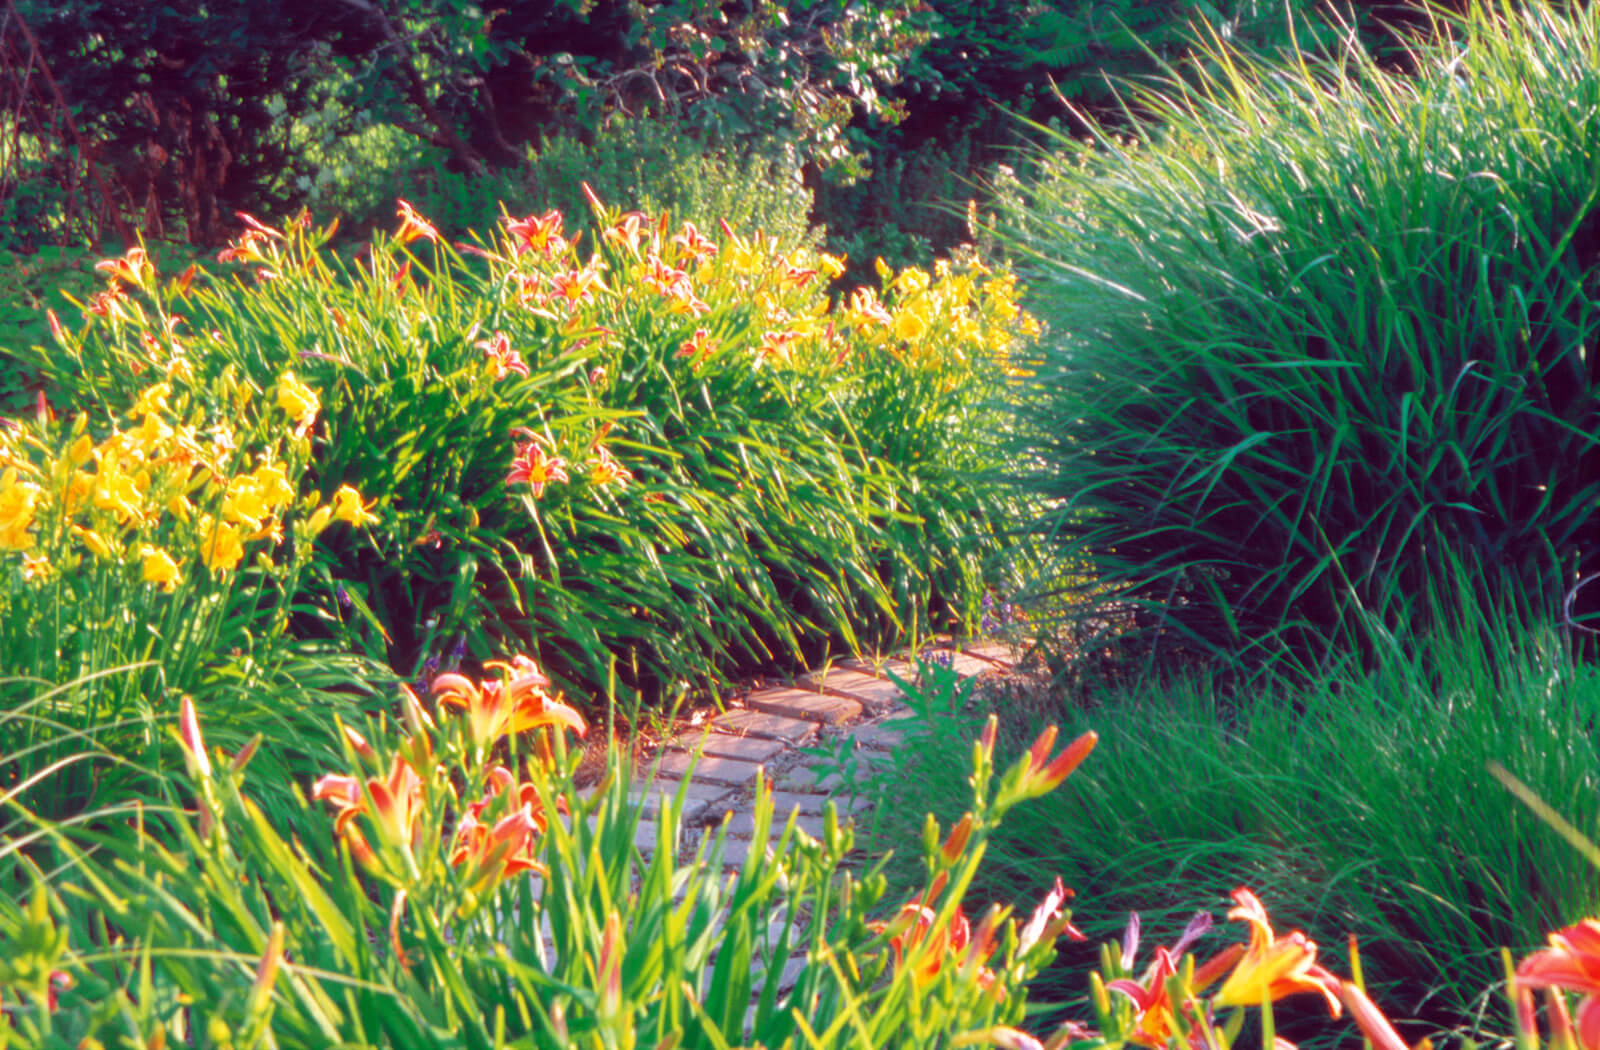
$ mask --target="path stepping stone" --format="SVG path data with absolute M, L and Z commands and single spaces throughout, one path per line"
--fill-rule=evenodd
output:
M 753 812 L 740 811 L 730 813 L 724 823 L 716 826 L 726 826 L 729 836 L 747 838 L 753 835 L 755 829 Z M 821 838 L 824 831 L 824 819 L 820 814 L 801 814 L 797 819 L 797 826 L 813 838 Z M 787 822 L 788 813 L 779 814 L 775 813 L 772 822 L 772 834 L 775 839 Z
M 882 752 L 891 751 L 902 743 L 904 735 L 903 731 L 885 723 L 877 723 L 858 728 L 849 734 L 859 747 Z
M 983 642 L 962 646 L 964 652 L 1007 668 L 1013 667 L 1020 662 L 1021 654 L 1017 649 L 999 642 Z
M 687 824 L 697 823 L 718 804 L 730 799 L 732 792 L 730 786 L 691 780 L 686 789 L 682 820 Z M 674 796 L 680 785 L 678 781 L 664 780 L 649 786 L 638 787 L 630 793 L 630 800 L 640 806 L 643 814 L 652 817 L 660 812 L 662 795 Z
M 713 726 L 722 731 L 775 740 L 794 746 L 800 746 L 808 742 L 817 732 L 816 722 L 753 710 L 737 710 L 724 713 L 713 720 Z
M 814 769 L 802 766 L 786 770 L 778 776 L 774 783 L 775 788 L 783 791 L 825 795 L 843 786 L 843 781 L 838 773 L 831 772 L 824 774 Z
M 834 725 L 860 718 L 864 712 L 862 702 L 845 697 L 792 688 L 777 688 L 753 693 L 746 698 L 746 702 L 751 708 L 771 714 L 793 719 L 803 719 L 825 725 Z
M 826 672 L 816 672 L 804 679 L 805 684 L 824 692 L 843 696 L 858 700 L 874 711 L 885 709 L 903 700 L 903 693 L 892 681 L 847 669 L 833 669 Z
M 692 776 L 692 781 L 703 781 L 735 787 L 742 787 L 754 781 L 762 765 L 758 763 L 714 756 L 700 756 L 697 762 L 694 754 L 680 750 L 669 750 L 661 756 L 657 773 L 658 777 L 664 779 L 681 779 Z
M 744 736 L 716 731 L 716 727 L 708 727 L 697 735 L 689 734 L 679 738 L 676 746 L 691 751 L 702 749 L 706 755 L 757 763 L 766 762 L 787 750 L 784 741 L 750 736 Z
M 994 670 L 994 665 L 991 661 L 963 652 L 955 652 L 952 657 L 951 664 L 952 670 L 964 677 L 970 677 Z

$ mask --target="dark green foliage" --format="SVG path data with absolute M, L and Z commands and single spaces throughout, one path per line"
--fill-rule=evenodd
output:
M 1195 911 L 1211 912 L 1219 927 L 1194 949 L 1202 961 L 1239 933 L 1223 922 L 1229 891 L 1244 885 L 1260 895 L 1280 929 L 1300 928 L 1320 946 L 1319 962 L 1348 974 L 1346 934 L 1358 935 L 1367 984 L 1410 1042 L 1444 1030 L 1492 1040 L 1510 1029 L 1499 949 L 1521 954 L 1541 944 L 1547 931 L 1592 914 L 1600 876 L 1586 859 L 1493 779 L 1486 763 L 1500 762 L 1564 817 L 1589 832 L 1600 817 L 1600 753 L 1591 731 L 1600 715 L 1600 676 L 1569 659 L 1562 632 L 1451 602 L 1413 656 L 1387 651 L 1370 670 L 1343 660 L 1316 683 L 1264 674 L 1244 683 L 1191 678 L 1121 688 L 1051 689 L 1026 681 L 965 691 L 936 673 L 925 680 L 893 768 L 857 786 L 883 800 L 872 850 L 906 840 L 928 808 L 947 823 L 966 805 L 961 762 L 988 707 L 1002 716 L 1001 756 L 1024 749 L 1044 724 L 1059 722 L 1066 739 L 1091 728 L 1101 734 L 1097 749 L 1063 789 L 1021 809 L 991 844 L 979 895 L 1002 901 L 1027 900 L 1059 877 L 1077 891 L 1078 916 L 1089 943 L 1065 947 L 1058 967 L 1043 978 L 1036 997 L 1081 1018 L 1086 980 L 1100 943 L 1120 940 L 1130 910 L 1142 916 L 1144 952 L 1173 942 Z M 1360 1038 L 1308 996 L 1279 1003 L 1281 1032 L 1300 1045 L 1350 1047 Z M 916 884 L 904 856 L 889 872 L 896 885 Z
M 1058 139 L 1036 195 L 1016 217 L 1024 248 L 1038 254 L 1043 310 L 1051 325 L 1033 403 L 1035 484 L 1064 508 L 1041 526 L 1164 625 L 1205 646 L 1262 653 L 1289 647 L 1313 662 L 1330 640 L 1424 617 L 1416 602 L 1456 558 L 1472 565 L 1473 588 L 1491 606 L 1516 593 L 1552 617 L 1578 579 L 1600 568 L 1600 238 L 1600 15 L 1538 6 L 1504 17 L 1481 12 L 1451 25 L 1461 42 L 1418 46 L 1415 79 L 1387 71 L 1356 50 L 1334 62 L 1264 63 L 1216 47 L 1195 84 L 1134 91 L 1134 103 L 1160 120 L 1121 142 L 1102 132 L 1092 145 Z

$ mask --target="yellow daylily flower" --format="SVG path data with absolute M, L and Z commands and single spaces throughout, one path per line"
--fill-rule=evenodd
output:
M 152 583 L 169 593 L 173 591 L 182 578 L 181 572 L 169 553 L 161 548 L 142 544 L 140 551 L 142 562 L 142 577 L 145 582 Z
M 350 485 L 344 485 L 334 494 L 332 517 L 359 527 L 375 524 L 379 519 L 369 511 L 372 504 L 364 504 L 358 491 Z

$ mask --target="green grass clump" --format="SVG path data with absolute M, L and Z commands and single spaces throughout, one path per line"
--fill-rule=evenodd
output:
M 1414 601 L 1455 557 L 1481 565 L 1475 588 L 1487 602 L 1524 594 L 1553 616 L 1577 579 L 1600 568 L 1600 82 L 1600 8 L 1532 3 L 1444 16 L 1443 42 L 1416 45 L 1416 75 L 1396 74 L 1353 47 L 1332 59 L 1259 60 L 1217 42 L 1195 67 L 1156 87 L 1129 87 L 1129 107 L 1149 117 L 1126 137 L 1056 138 L 1043 176 L 1014 217 L 1021 246 L 1036 256 L 1037 310 L 1050 326 L 1031 403 L 1033 483 L 1061 509 L 1039 525 L 1131 600 L 1145 602 L 1176 635 L 1233 653 L 1294 648 L 1311 661 L 1363 616 L 1394 626 L 1419 611 Z M 1574 615 L 1593 614 L 1592 593 L 1575 601 Z
M 1499 949 L 1520 954 L 1543 943 L 1545 932 L 1593 914 L 1600 892 L 1600 871 L 1495 780 L 1488 763 L 1498 762 L 1580 829 L 1600 821 L 1599 673 L 1570 659 L 1567 640 L 1554 628 L 1518 628 L 1516 619 L 1439 613 L 1449 626 L 1412 655 L 1386 648 L 1372 669 L 1341 659 L 1318 684 L 1264 675 L 1245 684 L 1185 677 L 1157 686 L 1092 689 L 1085 700 L 1057 691 L 989 694 L 933 689 L 929 717 L 915 721 L 893 780 L 883 843 L 903 839 L 907 817 L 927 809 L 952 821 L 964 803 L 959 759 L 987 699 L 1005 719 L 1002 747 L 1022 748 L 1045 722 L 1060 722 L 1067 736 L 1092 727 L 1101 735 L 1094 757 L 1073 775 L 1074 790 L 1051 795 L 1018 812 L 991 843 L 980 893 L 1009 902 L 1040 892 L 1058 875 L 1075 890 L 1089 947 L 1120 936 L 1128 911 L 1140 912 L 1147 945 L 1170 943 L 1197 909 L 1220 919 L 1234 887 L 1251 887 L 1285 929 L 1299 927 L 1320 944 L 1328 966 L 1346 971 L 1344 936 L 1358 935 L 1368 985 L 1412 1040 L 1440 1028 L 1507 1033 L 1512 1023 L 1495 988 L 1504 978 Z M 1083 1011 L 1084 971 L 1097 963 L 1092 951 L 1069 952 L 1035 997 Z M 1194 949 L 1203 958 L 1222 943 L 1214 937 Z M 1327 1033 L 1326 1012 L 1309 1030 Z

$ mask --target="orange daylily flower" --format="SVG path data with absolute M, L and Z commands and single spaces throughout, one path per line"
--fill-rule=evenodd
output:
M 936 977 L 948 961 L 959 965 L 963 960 L 976 966 L 978 981 L 983 988 L 995 987 L 995 975 L 980 963 L 992 953 L 998 929 L 998 913 L 986 917 L 977 939 L 973 938 L 969 921 L 959 907 L 941 930 L 932 928 L 938 913 L 934 905 L 947 883 L 947 874 L 941 873 L 926 893 L 907 901 L 892 920 L 868 923 L 868 928 L 879 934 L 888 934 L 897 972 L 906 962 L 906 956 L 922 953 L 911 974 L 913 983 L 920 986 Z
M 581 269 L 553 275 L 551 279 L 553 293 L 571 308 L 578 303 L 592 301 L 594 289 L 606 290 L 593 260 L 592 262 Z
M 618 223 L 602 232 L 602 237 L 605 242 L 613 244 L 626 245 L 630 251 L 637 252 L 642 235 L 642 226 L 645 216 L 639 212 L 630 212 L 623 216 Z
M 477 893 L 505 878 L 523 871 L 545 872 L 545 867 L 532 858 L 535 838 L 545 830 L 546 823 L 536 789 L 532 783 L 517 784 L 512 774 L 505 767 L 497 766 L 489 773 L 490 791 L 483 799 L 468 805 L 458 827 L 449 863 L 458 868 L 468 864 L 467 886 Z M 483 811 L 504 797 L 512 808 L 491 826 L 482 822 Z
M 408 850 L 415 848 L 420 831 L 423 788 L 421 779 L 406 758 L 395 756 L 387 778 L 368 778 L 364 786 L 356 777 L 327 774 L 313 785 L 313 799 L 333 801 L 339 808 L 335 820 L 335 833 L 345 838 L 353 854 L 360 863 L 370 868 L 376 865 L 376 856 L 360 828 L 351 825 L 356 815 L 367 814 L 382 840 Z M 374 812 L 368 813 L 367 798 L 370 794 Z
M 707 329 L 703 328 L 697 328 L 690 339 L 683 342 L 676 356 L 690 358 L 692 362 L 698 364 L 700 360 L 708 356 L 718 346 L 718 341 L 711 338 Z
M 608 449 L 597 443 L 592 447 L 597 459 L 589 473 L 590 481 L 595 485 L 604 486 L 614 482 L 625 484 L 633 480 L 633 474 L 616 460 Z
M 154 275 L 154 267 L 150 262 L 144 248 L 136 246 L 128 249 L 121 257 L 99 261 L 95 265 L 95 271 L 108 273 L 113 281 L 122 281 L 143 288 Z
M 696 260 L 717 254 L 717 245 L 701 234 L 693 223 L 685 222 L 682 231 L 672 238 L 672 242 L 680 247 L 685 255 L 691 259 Z
M 1298 929 L 1283 937 L 1274 936 L 1264 905 L 1250 890 L 1240 887 L 1231 894 L 1237 905 L 1227 913 L 1229 918 L 1247 922 L 1251 928 L 1249 943 L 1237 966 L 1224 982 L 1213 1001 L 1220 1006 L 1259 1006 L 1265 1000 L 1276 1000 L 1301 992 L 1314 992 L 1323 996 L 1333 1017 L 1339 1016 L 1342 1008 L 1339 979 L 1315 962 L 1317 945 Z
M 1548 935 L 1549 946 L 1529 955 L 1516 968 L 1514 982 L 1520 1029 L 1528 1034 L 1535 1031 L 1533 991 L 1544 988 L 1552 994 L 1552 1006 L 1558 1000 L 1560 991 L 1581 994 L 1575 1017 L 1575 1035 L 1577 1044 L 1585 1050 L 1600 1047 L 1600 920 L 1590 918 L 1565 927 Z
M 550 697 L 546 691 L 549 681 L 527 657 L 521 656 L 510 665 L 490 664 L 510 672 L 501 680 L 475 683 L 463 675 L 450 671 L 434 678 L 430 692 L 437 696 L 440 707 L 455 707 L 465 712 L 471 737 L 477 747 L 490 747 L 502 737 L 545 726 L 565 727 L 585 736 L 588 726 L 576 710 Z
M 564 218 L 559 211 L 551 210 L 542 215 L 531 215 L 525 219 L 505 219 L 506 232 L 517 238 L 514 248 L 516 255 L 528 250 L 543 251 L 552 257 L 565 248 L 567 242 L 560 236 Z
M 403 244 L 408 244 L 420 238 L 435 241 L 439 238 L 439 231 L 427 220 L 418 214 L 413 206 L 401 198 L 398 202 L 397 215 L 402 223 L 396 233 L 397 239 Z
M 1169 981 L 1177 972 L 1175 961 L 1165 947 L 1155 949 L 1155 960 L 1141 982 L 1130 979 L 1114 980 L 1106 984 L 1106 990 L 1120 993 L 1130 999 L 1138 1015 L 1136 1027 L 1129 1037 L 1130 1041 L 1140 1045 L 1158 1048 L 1165 1048 L 1177 1032 L 1175 1012 L 1169 993 Z
M 475 343 L 475 348 L 483 350 L 487 358 L 494 365 L 496 381 L 501 380 L 514 371 L 526 378 L 530 373 L 528 366 L 523 362 L 518 352 L 510 347 L 509 337 L 503 332 L 496 331 L 491 339 Z

